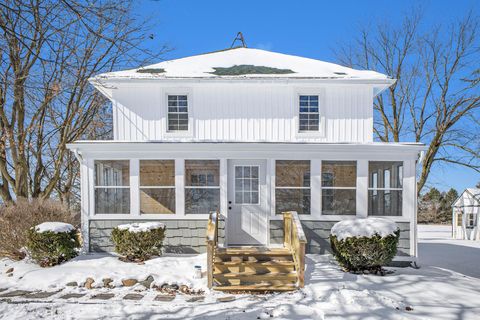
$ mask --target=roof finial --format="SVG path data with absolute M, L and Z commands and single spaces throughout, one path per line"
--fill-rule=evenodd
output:
M 242 32 L 238 32 L 233 42 L 232 43 L 231 47 L 232 49 L 236 41 L 240 41 L 242 45 L 242 47 L 247 48 L 247 46 L 243 35 Z

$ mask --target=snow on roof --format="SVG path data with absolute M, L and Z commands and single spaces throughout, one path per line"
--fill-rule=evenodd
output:
M 395 222 L 387 219 L 381 218 L 374 218 L 370 217 L 368 218 L 360 218 L 345 220 L 339 222 L 334 225 L 331 230 L 331 234 L 336 236 L 338 240 L 343 240 L 347 238 L 354 237 L 371 237 L 377 234 L 382 237 L 385 237 L 389 235 L 394 235 L 398 228 Z
M 467 210 L 471 213 L 475 213 L 477 211 L 472 209 L 480 207 L 480 189 L 478 188 L 466 188 L 454 202 L 452 206 L 456 208 L 465 208 L 463 209 L 471 208 Z
M 35 227 L 35 231 L 39 233 L 47 232 L 60 233 L 65 233 L 70 232 L 75 229 L 71 224 L 60 222 L 45 222 L 40 224 Z
M 357 70 L 335 64 L 313 59 L 267 51 L 259 49 L 240 47 L 167 61 L 135 69 L 106 73 L 97 76 L 92 80 L 111 79 L 158 79 L 181 78 L 214 78 L 218 79 L 225 78 L 229 79 L 250 78 L 303 78 L 381 80 L 392 80 L 386 75 L 373 71 Z

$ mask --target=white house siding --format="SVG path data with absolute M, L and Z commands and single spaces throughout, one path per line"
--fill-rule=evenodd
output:
M 372 108 L 373 98 L 373 89 L 371 85 L 307 84 L 295 85 L 284 83 L 261 82 L 255 83 L 238 83 L 234 86 L 228 83 L 213 83 L 183 82 L 179 85 L 157 81 L 136 83 L 118 83 L 113 91 L 114 140 L 143 141 L 151 140 L 164 141 L 198 141 L 299 142 L 304 141 L 327 142 L 372 142 L 373 114 Z M 190 125 L 191 131 L 184 134 L 168 133 L 166 127 L 166 98 L 168 94 L 188 94 Z M 298 94 L 319 95 L 320 103 L 321 131 L 316 135 L 298 133 L 298 104 L 297 100 Z

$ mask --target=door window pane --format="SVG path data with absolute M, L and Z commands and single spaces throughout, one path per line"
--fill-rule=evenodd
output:
M 236 166 L 235 169 L 235 204 L 259 204 L 259 166 Z

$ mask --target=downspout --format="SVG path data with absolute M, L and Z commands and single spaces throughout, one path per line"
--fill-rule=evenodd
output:
M 82 253 L 88 253 L 89 251 L 90 242 L 89 235 L 89 214 L 85 212 L 85 209 L 88 213 L 89 203 L 88 195 L 85 200 L 85 192 L 84 188 L 85 184 L 82 180 L 87 178 L 82 173 L 82 167 L 84 163 L 84 160 L 81 154 L 79 153 L 77 148 L 71 150 L 73 151 L 75 158 L 79 161 L 80 169 L 80 176 L 81 182 L 80 180 L 81 200 L 81 215 L 80 213 L 81 221 L 81 225 L 82 247 Z M 87 188 L 86 194 L 88 194 L 88 187 Z M 86 186 L 89 186 L 89 183 L 87 182 Z

